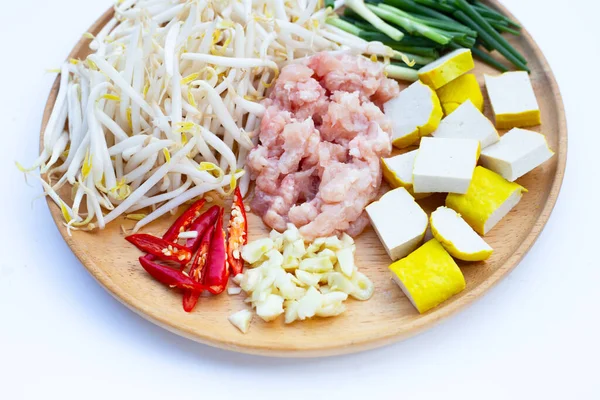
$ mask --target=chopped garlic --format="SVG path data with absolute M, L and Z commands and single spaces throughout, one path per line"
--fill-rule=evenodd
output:
M 242 290 L 241 287 L 229 286 L 227 289 L 227 293 L 230 295 L 236 295 L 240 294 Z
M 311 273 L 303 270 L 297 269 L 295 272 L 296 276 L 300 282 L 301 282 L 307 286 L 318 286 L 322 275 L 320 274 Z
M 358 300 L 366 300 L 370 299 L 374 292 L 374 286 L 372 282 L 363 274 L 359 272 L 356 272 L 355 276 L 352 280 L 355 286 L 355 291 L 351 293 L 352 297 Z
M 178 239 L 186 239 L 197 238 L 198 236 L 198 232 L 196 231 L 186 231 L 184 232 L 180 232 L 178 236 Z
M 254 263 L 261 259 L 269 250 L 273 249 L 274 245 L 273 240 L 267 238 L 256 240 L 245 245 L 242 249 L 241 255 L 244 260 L 250 264 Z
M 308 272 L 321 273 L 331 271 L 334 267 L 329 256 L 325 256 L 323 257 L 318 257 L 308 258 L 300 261 L 299 267 L 300 269 Z
M 353 293 L 357 289 L 353 283 L 343 274 L 339 272 L 331 272 L 327 274 L 327 282 L 329 287 L 333 290 L 338 290 L 341 292 L 348 294 Z
M 336 254 L 337 259 L 341 272 L 348 277 L 352 277 L 355 268 L 354 259 L 354 252 L 352 247 L 347 247 L 337 251 Z
M 271 321 L 275 319 L 280 315 L 284 313 L 283 304 L 284 299 L 280 296 L 272 294 L 269 294 L 264 300 L 257 303 L 256 307 L 257 315 L 267 322 Z
M 241 310 L 229 316 L 228 319 L 231 323 L 243 333 L 247 333 L 248 332 L 253 315 L 251 311 L 247 310 Z
M 354 240 L 345 234 L 339 238 L 335 236 L 315 239 L 312 243 L 305 243 L 297 228 L 288 224 L 288 230 L 282 233 L 272 231 L 268 238 L 259 239 L 248 244 L 242 248 L 242 256 L 251 266 L 233 279 L 248 296 L 244 301 L 252 304 L 258 316 L 267 321 L 275 320 L 280 314 L 285 314 L 285 324 L 314 317 L 332 317 L 343 313 L 347 307 L 343 304 L 349 296 L 363 300 L 369 299 L 373 292 L 373 284 L 365 275 L 358 272 L 354 261 L 355 247 Z

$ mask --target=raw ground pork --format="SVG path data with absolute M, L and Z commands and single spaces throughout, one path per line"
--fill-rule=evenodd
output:
M 353 236 L 358 235 L 369 222 L 363 210 L 377 195 L 381 180 L 380 157 L 388 156 L 391 151 L 391 123 L 379 107 L 400 92 L 397 82 L 384 76 L 382 66 L 363 57 L 344 54 L 319 53 L 303 64 L 290 64 L 283 69 L 265 104 L 267 109 L 260 126 L 259 143 L 248 155 L 248 164 L 252 177 L 256 182 L 255 194 L 251 204 L 253 212 L 261 216 L 266 225 L 280 231 L 285 230 L 288 221 L 299 227 L 302 235 L 309 239 L 345 232 Z

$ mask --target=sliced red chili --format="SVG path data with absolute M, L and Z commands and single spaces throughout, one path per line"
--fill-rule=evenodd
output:
M 194 281 L 201 282 L 203 270 L 206 264 L 207 259 L 212 237 L 215 227 L 214 223 L 213 225 L 208 227 L 203 236 L 197 252 L 193 260 L 189 275 Z M 183 307 L 186 312 L 191 312 L 196 305 L 201 293 L 197 291 L 185 290 L 183 297 Z
M 126 237 L 126 240 L 133 244 L 141 250 L 148 253 L 153 256 L 162 260 L 175 262 L 182 265 L 187 264 L 191 259 L 192 254 L 189 249 L 173 242 L 168 241 L 164 239 L 147 234 L 135 234 Z
M 141 265 L 153 278 L 162 283 L 169 286 L 173 286 L 182 289 L 186 289 L 199 292 L 205 289 L 200 283 L 196 282 L 180 271 L 151 261 L 142 256 L 139 259 Z
M 212 237 L 205 267 L 202 274 L 202 280 L 203 286 L 213 294 L 219 294 L 223 292 L 227 286 L 229 274 L 226 259 L 226 252 L 225 233 L 223 227 L 223 209 L 221 209 L 219 215 Z
M 195 231 L 199 234 L 194 238 L 187 239 L 186 246 L 190 251 L 194 252 L 198 247 L 200 245 L 203 238 L 204 234 L 210 227 L 215 225 L 217 219 L 219 214 L 220 207 L 215 205 L 210 208 L 196 219 L 191 225 L 188 230 L 191 231 Z
M 231 274 L 234 276 L 242 272 L 244 264 L 244 262 L 240 254 L 242 246 L 248 242 L 248 226 L 246 213 L 239 187 L 237 187 L 234 193 L 230 219 L 228 225 L 227 259 Z
M 162 237 L 165 241 L 173 242 L 177 240 L 179 233 L 185 231 L 194 221 L 200 214 L 200 211 L 206 202 L 204 199 L 200 199 L 193 203 L 185 212 L 181 214 L 171 226 L 165 233 Z M 145 259 L 150 261 L 156 258 L 151 254 L 145 255 Z
M 200 211 L 206 202 L 204 199 L 200 199 L 191 205 L 173 224 L 162 237 L 166 240 L 172 242 L 177 240 L 179 233 L 186 231 L 189 226 L 200 216 Z

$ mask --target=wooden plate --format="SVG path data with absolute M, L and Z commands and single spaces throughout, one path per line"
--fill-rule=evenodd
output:
M 380 346 L 406 338 L 428 328 L 472 303 L 512 270 L 531 247 L 543 228 L 551 213 L 559 192 L 566 164 L 567 146 L 567 133 L 563 105 L 557 84 L 543 55 L 528 33 L 524 30 L 521 38 L 509 37 L 511 42 L 526 55 L 532 70 L 531 77 L 542 112 L 543 125 L 535 129 L 544 133 L 556 154 L 550 161 L 518 181 L 529 190 L 520 203 L 485 239 L 496 250 L 491 259 L 485 263 L 465 264 L 461 266 L 467 282 L 466 290 L 428 313 L 420 315 L 391 280 L 387 269 L 390 261 L 371 228 L 357 238 L 357 265 L 375 282 L 376 290 L 371 300 L 364 302 L 349 300 L 347 312 L 340 317 L 299 322 L 286 327 L 281 319 L 271 323 L 265 323 L 255 316 L 249 334 L 243 335 L 227 321 L 227 316 L 245 307 L 242 295 L 234 296 L 224 295 L 203 298 L 194 312 L 189 315 L 182 310 L 180 293 L 168 289 L 152 280 L 137 263 L 139 252 L 125 241 L 120 226 L 132 227 L 132 221 L 117 220 L 102 231 L 94 233 L 75 232 L 69 237 L 62 223 L 61 212 L 54 204 L 50 204 L 50 211 L 63 237 L 76 255 L 97 281 L 122 303 L 145 318 L 171 331 L 199 342 L 226 349 L 269 356 L 315 357 L 355 352 Z M 250 216 L 250 238 L 254 239 L 268 232 L 258 217 Z M 46 124 L 58 91 L 58 79 L 50 94 L 43 118 L 42 131 Z M 173 218 L 164 218 L 145 229 L 148 233 L 162 234 Z M 82 39 L 70 54 L 71 59 L 87 56 L 89 40 Z M 111 18 L 113 10 L 109 10 L 88 30 L 94 34 Z M 430 211 L 443 203 L 444 196 L 435 196 L 421 203 Z M 498 74 L 483 64 L 477 64 L 476 73 L 481 82 L 484 73 Z M 495 7 L 509 15 L 498 3 L 492 2 Z M 490 106 L 486 103 L 486 111 L 489 117 Z

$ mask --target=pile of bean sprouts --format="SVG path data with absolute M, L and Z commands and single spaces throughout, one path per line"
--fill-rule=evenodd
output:
M 326 18 L 333 11 L 322 8 L 321 0 L 122 0 L 114 6 L 115 15 L 94 38 L 90 33 L 92 54 L 84 60 L 68 60 L 61 68 L 59 89 L 55 104 L 43 135 L 43 149 L 40 156 L 27 172 L 38 169 L 45 193 L 60 207 L 68 229 L 101 229 L 121 215 L 137 216 L 136 230 L 183 204 L 210 191 L 228 194 L 239 184 L 244 196 L 249 187 L 249 174 L 244 174 L 245 158 L 251 147 L 265 107 L 259 103 L 283 66 L 322 51 L 345 51 L 387 57 L 391 50 L 378 42 L 367 42 L 325 23 Z M 62 198 L 57 192 L 66 184 L 73 185 L 69 199 Z

